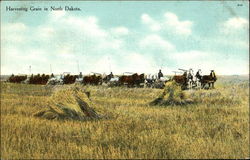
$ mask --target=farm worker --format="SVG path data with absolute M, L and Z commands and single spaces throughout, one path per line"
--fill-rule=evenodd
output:
M 201 69 L 199 69 L 196 73 L 195 78 L 196 76 L 196 82 L 197 80 L 200 81 L 202 76 L 201 77 L 200 71 L 201 73 Z
M 196 73 L 195 77 L 200 78 L 201 74 L 200 76 L 200 70 L 201 72 L 200 68 Z
M 163 72 L 162 74 L 161 70 L 159 70 L 158 77 L 159 80 L 162 76 L 163 78 Z
M 193 81 L 193 76 L 190 70 L 188 74 L 188 79 L 191 79 L 192 83 Z
M 109 75 L 111 79 L 112 78 L 114 77 L 112 71 Z
M 83 77 L 82 72 L 80 72 L 79 77 L 80 78 L 82 78 Z

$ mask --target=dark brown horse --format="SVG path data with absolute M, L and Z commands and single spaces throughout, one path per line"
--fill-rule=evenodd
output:
M 129 87 L 138 86 L 141 84 L 139 83 L 144 83 L 145 79 L 145 78 L 144 74 L 137 75 L 139 74 L 136 73 L 132 75 L 124 75 L 120 77 L 119 78 L 119 84 L 121 85 L 125 85 L 126 83 Z
M 8 78 L 7 82 L 14 83 L 20 83 L 26 80 L 27 79 L 27 75 L 21 76 L 16 76 L 13 74 Z
M 102 77 L 101 76 L 97 76 L 94 74 L 95 75 L 88 76 L 84 76 L 83 79 L 83 83 L 84 85 L 88 84 L 93 85 L 97 85 L 102 84 Z
M 63 84 L 71 84 L 75 83 L 76 79 L 80 76 L 76 75 L 72 75 L 68 74 L 67 75 L 63 77 Z
M 181 85 L 182 89 L 186 89 L 188 84 L 187 82 L 188 82 L 187 74 L 185 71 L 183 75 L 177 75 L 173 76 L 172 80 L 173 80 L 177 83 Z
M 207 83 L 208 85 L 208 87 L 211 88 L 211 87 L 214 88 L 214 83 L 216 82 L 217 78 L 214 71 L 212 70 L 210 74 L 211 75 L 207 75 L 201 76 L 200 83 L 201 81 L 201 88 L 204 88 Z
M 50 77 L 49 75 L 41 74 L 43 75 L 38 74 L 34 76 L 33 73 L 30 78 L 29 76 L 28 83 L 31 84 L 36 84 L 45 85 L 48 81 Z

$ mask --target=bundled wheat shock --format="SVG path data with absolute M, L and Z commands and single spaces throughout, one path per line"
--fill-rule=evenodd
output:
M 162 93 L 160 96 L 150 103 L 152 105 L 182 105 L 186 104 L 193 103 L 193 100 L 187 98 L 187 97 L 183 91 L 182 92 L 181 86 L 176 83 L 175 81 L 167 82 Z
M 101 117 L 91 108 L 93 105 L 89 98 L 90 94 L 86 89 L 82 89 L 81 87 L 77 86 L 73 86 L 73 87 L 56 90 L 49 98 L 46 109 L 40 111 L 34 114 L 34 116 L 49 119 L 75 119 L 80 120 L 93 119 L 97 119 Z

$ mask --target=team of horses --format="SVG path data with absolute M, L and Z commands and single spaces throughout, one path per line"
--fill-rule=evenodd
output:
M 79 83 L 85 85 L 91 85 L 114 84 L 117 86 L 140 87 L 144 86 L 154 88 L 163 88 L 165 84 L 169 81 L 174 81 L 180 85 L 183 89 L 202 88 L 200 89 L 207 88 L 214 88 L 214 84 L 217 79 L 214 70 L 211 71 L 210 75 L 201 75 L 200 69 L 194 76 L 191 68 L 188 72 L 186 69 L 182 75 L 175 75 L 171 78 L 166 80 L 162 79 L 157 79 L 157 77 L 151 78 L 147 78 L 146 74 L 138 74 L 136 73 L 129 75 L 114 76 L 112 73 L 106 76 L 99 74 L 88 75 L 84 76 L 80 75 L 72 75 L 68 74 L 63 76 L 61 74 L 60 78 L 53 75 L 48 75 L 42 74 L 32 75 L 28 77 L 27 75 L 11 75 L 7 81 L 8 82 L 15 83 L 38 84 L 45 85 L 68 84 Z
M 181 85 L 182 89 L 186 89 L 199 88 L 203 89 L 206 88 L 214 88 L 214 83 L 216 82 L 217 78 L 213 69 L 212 71 L 211 69 L 211 73 L 208 75 L 201 75 L 201 70 L 198 70 L 195 76 L 193 75 L 193 71 L 191 68 L 189 71 L 185 70 L 183 74 L 184 75 L 177 75 L 173 76 L 173 80 Z
M 20 83 L 26 80 L 27 79 L 27 75 L 15 76 L 12 74 L 7 81 L 7 82 L 16 83 Z

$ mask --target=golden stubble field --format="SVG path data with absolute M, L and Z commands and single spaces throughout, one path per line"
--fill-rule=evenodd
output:
M 159 96 L 163 91 L 159 89 L 115 87 L 109 88 L 102 86 L 87 86 L 91 93 L 91 99 L 94 104 L 95 111 L 103 115 L 108 115 L 108 119 L 85 121 L 61 120 L 48 120 L 34 117 L 33 114 L 45 107 L 49 97 L 54 89 L 43 86 L 34 85 L 1 83 L 1 159 L 22 159 L 26 158 L 45 159 L 53 158 L 60 159 L 102 159 L 141 158 L 154 159 L 201 158 L 249 158 L 249 90 L 248 77 L 219 77 L 218 81 L 215 85 L 216 89 L 211 90 L 191 91 L 184 91 L 188 97 L 197 101 L 197 103 L 178 106 L 152 106 L 148 104 Z

